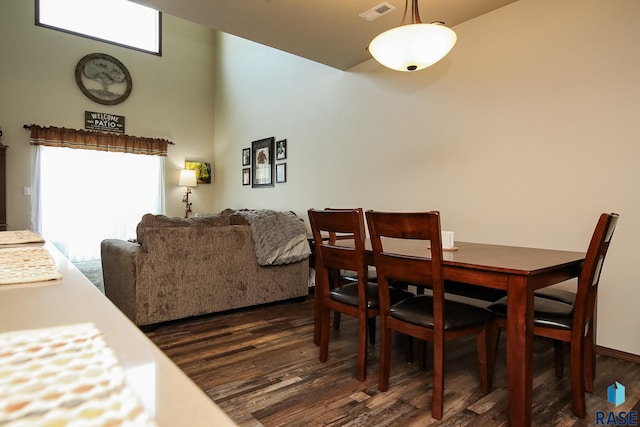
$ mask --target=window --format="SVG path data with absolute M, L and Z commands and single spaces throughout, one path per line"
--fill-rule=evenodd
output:
M 128 239 L 136 237 L 136 227 L 144 213 L 164 213 L 164 157 L 158 156 L 108 152 L 43 146 L 39 146 L 34 170 L 39 178 L 34 181 L 33 209 L 37 219 L 32 226 L 50 241 L 73 262 L 100 260 L 100 241 L 109 238 Z
M 161 15 L 159 11 L 125 0 L 36 0 L 36 25 L 67 32 L 97 40 L 103 41 L 159 55 L 161 54 Z
M 112 238 L 126 239 L 134 237 L 137 224 L 144 213 L 164 213 L 164 160 L 169 142 L 165 140 L 35 125 L 31 125 L 30 140 L 35 147 L 32 168 L 32 229 L 42 234 L 73 262 L 100 259 L 100 243 L 103 239 Z

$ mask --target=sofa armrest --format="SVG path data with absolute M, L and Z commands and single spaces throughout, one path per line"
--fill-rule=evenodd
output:
M 101 254 L 105 294 L 132 322 L 136 323 L 136 267 L 138 255 L 143 250 L 139 244 L 117 239 L 106 239 L 101 242 Z

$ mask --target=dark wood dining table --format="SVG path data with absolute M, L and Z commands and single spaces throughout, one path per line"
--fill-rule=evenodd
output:
M 506 290 L 508 298 L 507 311 L 507 370 L 510 426 L 531 426 L 533 371 L 533 297 L 535 290 L 578 277 L 585 258 L 585 253 L 556 250 L 462 242 L 456 242 L 454 251 L 444 251 L 443 272 L 445 280 L 461 282 L 482 287 Z M 394 253 L 430 257 L 430 251 L 422 241 L 388 239 L 385 251 Z M 367 239 L 366 246 L 367 261 L 369 265 L 374 265 L 370 242 Z M 318 306 L 316 303 L 315 324 L 315 341 L 319 342 Z M 337 244 L 346 245 L 353 244 L 346 240 Z

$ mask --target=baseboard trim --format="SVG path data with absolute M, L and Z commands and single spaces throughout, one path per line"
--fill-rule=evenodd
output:
M 640 355 L 638 355 L 597 345 L 595 347 L 595 351 L 600 354 L 631 362 L 633 363 L 640 364 Z

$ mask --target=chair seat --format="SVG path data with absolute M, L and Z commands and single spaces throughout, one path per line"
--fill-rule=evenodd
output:
M 428 328 L 433 328 L 434 321 L 433 314 L 433 297 L 430 295 L 419 295 L 404 300 L 391 306 L 391 316 L 409 323 Z M 444 327 L 445 330 L 452 330 L 461 329 L 477 325 L 481 325 L 494 316 L 492 312 L 486 309 L 453 301 L 445 300 L 444 305 L 444 314 L 445 312 Z
M 566 304 L 574 305 L 575 303 L 576 294 L 574 292 L 556 288 L 548 287 L 535 291 L 535 296 L 562 302 Z
M 571 330 L 573 318 L 573 305 L 567 304 L 563 302 L 542 297 L 534 296 L 534 326 L 539 326 L 567 330 Z M 507 296 L 488 306 L 488 309 L 492 311 L 497 315 L 501 317 L 506 317 L 507 309 Z
M 339 302 L 353 306 L 358 306 L 358 293 L 357 282 L 345 284 L 330 291 L 330 298 Z M 370 309 L 375 309 L 379 308 L 378 285 L 375 283 L 367 282 L 368 307 Z M 394 288 L 389 288 L 391 304 L 394 304 L 407 298 L 415 296 L 410 292 Z

